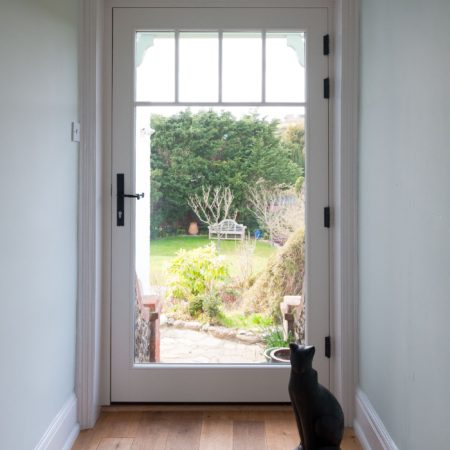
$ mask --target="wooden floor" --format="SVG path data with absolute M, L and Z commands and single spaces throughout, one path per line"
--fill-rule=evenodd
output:
M 293 450 L 298 444 L 299 439 L 293 415 L 289 408 L 284 407 L 229 407 L 159 408 L 152 407 L 144 408 L 110 408 L 103 411 L 94 429 L 81 432 L 74 445 L 73 450 L 180 450 Z M 347 429 L 341 450 L 362 450 L 351 429 Z

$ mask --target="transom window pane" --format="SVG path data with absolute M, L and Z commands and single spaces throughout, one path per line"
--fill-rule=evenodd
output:
M 223 33 L 223 38 L 222 89 L 222 100 L 225 102 L 232 102 L 255 101 L 260 102 L 262 99 L 262 37 L 261 33 Z
M 135 59 L 136 73 L 136 91 L 135 95 L 137 101 L 158 101 L 171 102 L 175 101 L 175 32 L 137 32 L 136 37 Z
M 198 102 L 217 102 L 219 98 L 218 91 L 219 81 L 219 48 L 218 33 L 180 33 L 179 42 L 179 100 L 183 102 L 195 101 Z
M 271 104 L 282 103 L 306 103 L 305 81 L 306 77 L 305 62 L 305 32 L 228 32 L 221 33 L 217 31 L 205 32 L 136 32 L 135 55 L 135 69 L 136 73 L 135 100 L 141 102 L 169 104 L 190 103 L 228 104 L 233 103 Z
M 269 102 L 305 102 L 305 33 L 279 33 L 267 33 L 266 38 L 266 100 Z

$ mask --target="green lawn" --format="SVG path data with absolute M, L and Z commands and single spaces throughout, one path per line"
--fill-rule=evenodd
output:
M 164 279 L 167 268 L 179 249 L 189 250 L 204 246 L 212 242 L 218 244 L 217 239 L 209 240 L 207 236 L 174 236 L 150 241 L 150 249 L 151 278 L 153 283 L 160 284 Z M 239 255 L 239 249 L 240 241 L 226 240 L 220 240 L 219 254 L 223 255 L 229 263 L 230 273 L 233 277 L 240 270 L 239 266 L 236 262 Z M 252 260 L 254 274 L 260 272 L 265 268 L 268 259 L 277 249 L 267 242 L 257 241 Z

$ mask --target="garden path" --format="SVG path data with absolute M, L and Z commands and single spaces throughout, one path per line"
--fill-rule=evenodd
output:
M 210 335 L 204 332 L 168 327 L 161 327 L 161 341 L 160 354 L 162 363 L 261 363 L 266 361 L 262 353 L 264 349 L 260 344 L 248 344 L 221 339 Z

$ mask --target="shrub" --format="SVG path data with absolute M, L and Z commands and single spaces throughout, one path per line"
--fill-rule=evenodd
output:
M 189 313 L 192 317 L 196 317 L 202 313 L 203 311 L 203 299 L 201 296 L 197 296 L 192 299 L 189 303 L 188 309 Z
M 169 272 L 171 276 L 170 285 L 170 293 L 173 298 L 186 300 L 189 301 L 189 312 L 194 316 L 200 312 L 204 311 L 203 303 L 206 299 L 201 297 L 204 294 L 213 295 L 229 276 L 228 267 L 223 257 L 218 255 L 215 243 L 209 245 L 188 251 L 182 249 L 179 251 L 169 267 Z M 212 311 L 214 308 L 210 305 L 206 308 Z M 206 303 L 210 302 L 209 298 Z
M 240 296 L 241 295 L 240 290 L 237 289 L 233 286 L 227 285 L 229 286 L 224 286 L 220 293 L 221 300 L 223 304 L 230 306 L 235 304 Z
M 266 269 L 257 279 L 253 285 L 244 295 L 244 307 L 246 311 L 257 312 L 264 314 L 270 315 L 274 320 L 279 322 L 280 305 L 285 295 L 301 295 L 302 291 L 304 272 L 304 231 L 301 228 L 292 234 L 287 241 L 269 261 Z
M 219 296 L 216 292 L 212 291 L 208 292 L 197 298 L 201 300 L 202 306 L 202 311 L 207 317 L 211 319 L 215 319 L 219 315 L 220 311 L 221 304 L 221 300 Z

